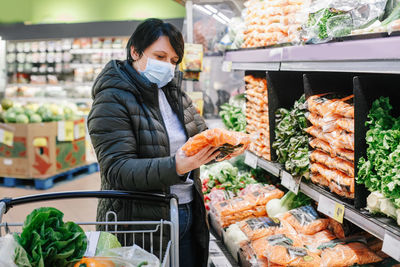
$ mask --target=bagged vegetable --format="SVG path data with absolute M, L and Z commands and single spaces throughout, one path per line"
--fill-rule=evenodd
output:
M 328 143 L 332 148 L 336 150 L 341 149 L 345 149 L 354 151 L 354 134 L 350 133 L 347 133 L 346 131 L 338 129 L 328 133 L 323 132 L 322 129 L 316 126 L 312 126 L 306 129 L 305 130 L 305 131 L 314 137 L 324 141 Z
M 335 94 L 322 94 L 318 95 L 310 96 L 307 100 L 307 105 L 309 112 L 317 114 L 322 117 L 331 117 L 337 115 L 350 118 L 354 118 L 354 105 L 350 101 L 353 99 L 354 95 L 352 95 L 342 98 L 335 98 Z
M 287 223 L 287 222 L 279 220 L 278 218 L 262 217 L 253 218 L 242 221 L 237 224 L 243 232 L 249 239 L 253 241 L 263 237 L 269 236 L 277 234 L 290 233 L 295 235 L 296 233 L 292 226 Z
M 19 236 L 15 234 L 15 237 L 19 244 L 27 251 L 29 260 L 33 267 L 56 266 L 64 266 L 82 258 L 86 250 L 87 244 L 87 239 L 83 230 L 76 224 L 72 222 L 68 222 L 64 223 L 62 220 L 63 216 L 62 212 L 54 208 L 44 207 L 33 210 L 27 217 L 22 228 L 22 232 Z
M 374 263 L 382 261 L 382 258 L 377 255 L 369 249 L 367 247 L 363 242 L 357 239 L 337 239 L 321 245 L 319 248 L 323 251 L 321 255 L 323 266 L 330 266 L 335 267 L 344 266 L 361 265 Z
M 103 251 L 113 248 L 117 248 L 121 247 L 121 245 L 118 240 L 116 236 L 110 233 L 106 232 L 100 232 L 96 231 L 94 232 L 87 232 L 85 233 L 87 237 L 88 241 L 88 244 L 87 249 L 84 255 L 87 256 L 92 257 L 98 255 Z
M 272 185 L 269 185 L 245 195 L 245 198 L 256 205 L 262 205 L 264 210 L 265 210 L 264 205 L 268 203 L 269 201 L 273 199 L 277 199 L 281 198 L 284 194 L 285 193 Z
M 336 120 L 336 125 L 341 128 L 347 131 L 347 132 L 354 133 L 354 119 L 346 118 L 338 118 L 340 119 Z
M 247 236 L 243 233 L 237 224 L 233 224 L 227 228 L 224 234 L 224 239 L 223 237 L 224 242 L 231 254 L 235 259 L 237 262 L 237 253 L 242 244 L 248 241 L 248 240 Z
M 323 244 L 338 238 L 334 234 L 328 230 L 323 230 L 321 231 L 316 233 L 312 235 L 308 235 L 300 234 L 300 235 L 305 247 L 312 252 L 321 255 L 322 251 L 323 250 L 318 249 L 319 246 Z
M 318 184 L 322 186 L 328 187 L 329 185 L 329 180 L 328 180 L 323 176 L 318 173 L 311 173 L 310 177 L 311 181 L 315 184 Z
M 154 255 L 150 253 L 136 245 L 132 245 L 134 246 L 128 247 L 113 248 L 108 250 L 103 251 L 98 255 L 105 257 L 110 257 L 110 259 L 118 259 L 126 264 L 129 263 L 132 267 L 160 267 L 160 260 Z M 122 266 L 128 266 L 124 265 Z
M 234 198 L 219 202 L 212 206 L 211 210 L 218 216 L 222 217 L 223 216 L 233 215 L 240 212 L 252 209 L 254 207 L 254 203 L 251 202 L 247 199 L 243 197 L 234 197 Z
M 319 149 L 329 154 L 333 157 L 338 156 L 343 158 L 344 159 L 355 162 L 354 161 L 354 151 L 346 149 L 340 148 L 334 149 L 326 142 L 320 139 L 316 138 L 314 138 L 309 143 L 312 148 Z
M 311 161 L 315 162 L 320 163 L 327 166 L 329 168 L 333 169 L 337 169 L 345 173 L 350 177 L 354 177 L 354 164 L 350 162 L 337 157 L 331 157 L 327 154 L 319 150 L 315 150 L 311 153 L 310 157 Z
M 328 133 L 333 131 L 338 130 L 338 125 L 337 127 L 336 121 L 341 119 L 344 117 L 337 115 L 334 114 L 330 116 L 322 117 L 315 113 L 307 113 L 306 116 L 312 125 L 321 128 L 323 133 Z
M 309 206 L 305 206 L 295 209 L 291 210 L 281 216 L 280 219 L 286 221 L 299 233 L 311 235 L 323 230 L 327 228 L 329 224 L 329 220 L 327 219 L 320 218 L 315 210 L 312 206 L 308 205 Z
M 354 178 L 348 176 L 342 172 L 335 170 L 330 169 L 323 165 L 318 163 L 313 163 L 311 166 L 311 171 L 314 173 L 318 173 L 324 177 L 325 179 L 329 181 L 329 186 L 332 186 L 333 188 L 337 187 L 340 191 L 350 193 L 354 193 Z
M 299 192 L 297 195 L 290 191 L 288 191 L 282 198 L 278 199 L 273 199 L 267 203 L 266 207 L 267 213 L 269 217 L 276 217 L 292 209 L 294 209 L 305 205 L 309 205 L 311 203 L 311 199 L 303 193 Z
M 239 132 L 235 132 L 222 129 L 218 128 L 207 130 L 192 137 L 186 142 L 182 148 L 186 155 L 186 156 L 190 156 L 194 155 L 204 148 L 208 146 L 218 147 L 221 154 L 217 157 L 217 161 L 222 161 L 231 154 L 238 155 L 244 152 L 247 148 L 250 142 L 250 138 L 247 134 Z
M 270 262 L 281 265 L 286 266 L 302 266 L 306 267 L 313 266 L 320 266 L 322 262 L 318 254 L 312 252 L 301 246 L 302 244 L 297 243 L 295 237 L 288 234 L 282 234 L 270 236 L 259 240 L 265 240 L 264 245 L 264 255 Z M 256 241 L 253 244 L 253 246 Z

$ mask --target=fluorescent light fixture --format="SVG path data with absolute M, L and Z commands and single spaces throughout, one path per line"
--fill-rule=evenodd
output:
M 212 15 L 214 19 L 223 24 L 226 25 L 227 22 L 225 21 L 221 18 L 215 14 Z
M 201 6 L 195 4 L 194 7 L 200 11 L 208 15 L 212 15 L 212 12 L 211 12 L 205 8 Z
M 224 20 L 229 23 L 231 20 L 231 19 L 226 16 L 221 12 L 218 12 L 217 15 Z
M 205 5 L 205 9 L 206 8 L 212 12 L 212 13 L 216 13 L 219 11 L 213 7 L 209 5 Z

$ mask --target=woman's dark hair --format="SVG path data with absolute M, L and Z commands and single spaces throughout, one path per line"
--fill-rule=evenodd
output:
M 134 61 L 131 55 L 131 47 L 133 46 L 138 54 L 142 57 L 144 50 L 154 43 L 159 37 L 164 36 L 168 37 L 172 47 L 173 47 L 179 58 L 179 64 L 182 60 L 184 52 L 184 42 L 183 37 L 181 33 L 176 27 L 169 23 L 165 23 L 159 19 L 151 18 L 142 22 L 136 29 L 130 38 L 128 42 L 126 47 L 127 53 L 127 59 L 130 63 Z

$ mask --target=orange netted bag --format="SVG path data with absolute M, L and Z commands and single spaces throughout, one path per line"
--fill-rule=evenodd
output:
M 377 255 L 372 251 L 362 242 L 357 242 L 357 240 L 349 241 L 349 239 L 345 240 L 337 239 L 321 245 L 320 247 L 323 251 L 321 257 L 323 264 L 322 266 L 336 267 L 343 266 L 363 265 L 368 264 L 374 263 L 382 261 L 382 258 Z
M 228 155 L 233 154 L 238 155 L 246 150 L 250 143 L 250 136 L 246 133 L 231 131 L 223 129 L 218 128 L 214 128 L 202 132 L 192 137 L 186 142 L 182 148 L 186 156 L 191 156 L 197 154 L 201 150 L 207 146 L 218 147 L 221 153 L 217 158 L 217 160 L 224 160 Z
M 327 228 L 329 224 L 329 219 L 320 218 L 315 210 L 312 206 L 308 205 L 291 210 L 280 216 L 280 219 L 288 222 L 298 233 L 310 235 L 314 234 Z

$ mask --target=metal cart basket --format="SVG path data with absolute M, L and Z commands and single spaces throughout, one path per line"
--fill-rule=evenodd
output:
M 103 191 L 80 191 L 62 192 L 33 195 L 15 198 L 5 198 L 0 201 L 0 236 L 10 232 L 17 232 L 21 230 L 23 223 L 17 223 L 3 222 L 2 217 L 11 207 L 28 203 L 61 199 L 82 198 L 113 198 L 135 200 L 144 200 L 156 203 L 162 203 L 169 204 L 170 208 L 170 220 L 148 221 L 118 221 L 116 214 L 112 211 L 107 212 L 106 217 L 106 221 L 102 222 L 75 222 L 79 225 L 101 225 L 105 226 L 105 231 L 115 235 L 122 236 L 125 241 L 122 245 L 126 245 L 127 236 L 132 237 L 133 243 L 137 240 L 142 240 L 143 247 L 149 247 L 148 251 L 153 254 L 153 237 L 156 235 L 160 237 L 159 249 L 160 253 L 158 256 L 161 262 L 162 267 L 179 267 L 179 226 L 177 197 L 174 195 L 168 195 L 139 192 L 118 191 L 110 190 Z M 170 240 L 168 240 L 166 248 L 163 248 L 163 234 L 164 228 L 169 228 L 170 234 Z M 118 226 L 134 226 L 136 230 L 128 230 L 124 231 L 118 228 Z M 145 240 L 149 240 L 149 244 L 145 244 Z M 143 229 L 139 228 L 143 225 Z

